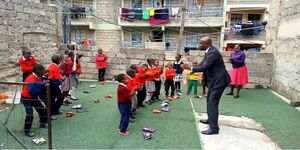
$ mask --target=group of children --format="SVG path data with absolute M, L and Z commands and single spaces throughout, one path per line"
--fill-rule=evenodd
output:
M 52 119 L 56 119 L 55 115 L 61 115 L 60 108 L 63 104 L 67 105 L 73 103 L 69 100 L 77 100 L 75 92 L 75 89 L 78 83 L 78 77 L 81 72 L 80 55 L 74 53 L 74 51 L 67 51 L 63 56 L 53 55 L 52 58 L 52 62 L 47 69 L 42 65 L 38 64 L 33 56 L 31 56 L 31 51 L 27 49 L 22 51 L 22 56 L 19 61 L 23 75 L 23 81 L 29 83 L 28 85 L 24 85 L 21 95 L 21 101 L 25 108 L 26 116 L 24 130 L 26 136 L 32 137 L 35 135 L 31 130 L 33 119 L 33 108 L 38 112 L 40 119 L 40 128 L 46 128 L 47 119 L 46 102 L 46 94 L 40 94 L 47 90 L 41 90 L 44 88 L 37 88 L 38 84 L 36 83 L 50 82 L 51 102 L 51 111 Z M 174 63 L 168 62 L 166 67 L 160 66 L 158 59 L 147 59 L 147 64 L 139 65 L 131 65 L 125 74 L 120 74 L 115 77 L 115 79 L 119 84 L 117 89 L 118 101 L 118 106 L 121 116 L 120 124 L 119 126 L 120 134 L 125 135 L 129 135 L 127 129 L 130 122 L 134 122 L 137 108 L 145 107 L 145 104 L 151 104 L 157 101 L 160 101 L 161 87 L 162 82 L 164 82 L 164 90 L 166 98 L 174 97 L 176 95 L 181 96 L 181 83 L 183 76 L 183 70 L 181 66 L 183 63 L 179 54 Z M 187 94 L 188 96 L 194 87 L 194 95 L 198 98 L 197 92 L 198 80 L 201 74 L 188 71 L 189 82 Z M 103 74 L 100 81 L 104 81 Z
M 134 122 L 135 117 L 136 113 L 136 109 L 140 107 L 145 107 L 144 103 L 150 105 L 155 102 L 160 100 L 160 95 L 162 80 L 164 81 L 165 88 L 164 90 L 166 98 L 170 99 L 176 95 L 181 96 L 181 83 L 183 76 L 183 70 L 181 67 L 182 64 L 180 55 L 177 55 L 175 63 L 167 62 L 166 68 L 159 65 L 159 59 L 147 59 L 147 64 L 139 65 L 131 65 L 129 69 L 126 72 L 126 74 L 120 74 L 115 77 L 115 79 L 119 84 L 117 89 L 118 101 L 118 108 L 121 114 L 121 118 L 119 128 L 119 133 L 122 135 L 129 135 L 130 133 L 127 129 L 130 122 Z M 201 98 L 197 94 L 198 81 L 200 78 L 200 74 L 189 71 L 188 73 L 189 81 L 189 85 L 187 93 L 189 95 L 193 87 L 194 89 L 194 93 L 197 98 Z M 205 89 L 204 92 L 205 95 Z
M 45 106 L 47 105 L 46 100 L 46 91 L 44 83 L 48 82 L 50 86 L 51 108 L 51 115 L 53 120 L 58 119 L 54 116 L 62 114 L 59 110 L 63 104 L 67 105 L 73 103 L 69 100 L 77 100 L 75 93 L 75 89 L 78 83 L 78 77 L 81 72 L 80 55 L 75 54 L 74 51 L 66 51 L 63 56 L 55 55 L 51 57 L 52 62 L 47 69 L 42 65 L 37 63 L 35 59 L 31 54 L 31 50 L 25 48 L 22 52 L 22 56 L 19 60 L 20 67 L 23 73 L 23 82 L 29 83 L 23 87 L 21 94 L 21 101 L 25 108 L 26 115 L 25 119 L 24 130 L 26 136 L 32 137 L 35 135 L 31 130 L 33 119 L 33 108 L 38 112 L 40 119 L 40 128 L 47 128 L 46 124 L 47 122 L 47 111 Z

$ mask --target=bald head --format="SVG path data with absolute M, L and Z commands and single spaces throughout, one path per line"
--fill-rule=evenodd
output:
M 201 50 L 205 50 L 211 46 L 212 46 L 212 41 L 210 37 L 207 36 L 200 39 L 200 48 Z

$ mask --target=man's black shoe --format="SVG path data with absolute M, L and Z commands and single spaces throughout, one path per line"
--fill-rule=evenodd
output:
M 200 133 L 207 135 L 219 134 L 219 130 L 215 130 L 209 129 L 204 131 L 203 131 Z
M 207 124 L 209 124 L 209 121 L 207 120 L 202 119 L 201 121 L 200 119 L 200 123 Z
M 36 136 L 35 135 L 33 132 L 29 131 L 30 132 L 25 132 L 25 136 L 32 137 Z

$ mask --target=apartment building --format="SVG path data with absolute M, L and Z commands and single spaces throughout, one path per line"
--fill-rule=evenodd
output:
M 72 42 L 79 43 L 83 41 L 88 41 L 93 47 L 102 47 L 106 52 L 112 49 L 127 48 L 139 48 L 162 49 L 169 51 L 173 51 L 177 49 L 181 20 L 181 6 L 183 2 L 182 0 L 100 0 L 73 0 L 72 5 L 74 9 L 72 17 L 71 28 L 71 36 Z M 223 36 L 221 33 L 224 22 L 224 4 L 223 0 L 188 0 L 187 11 L 185 19 L 184 39 L 182 42 L 182 50 L 198 49 L 199 45 L 199 39 L 204 36 L 207 35 L 211 36 L 216 47 L 220 48 L 223 43 Z M 89 13 L 86 15 L 76 15 L 78 11 L 81 12 L 82 10 Z
M 225 6 L 226 15 L 224 44 L 223 45 L 223 50 L 231 51 L 235 43 L 236 44 L 240 44 L 244 49 L 253 52 L 257 52 L 265 50 L 265 35 L 266 37 L 265 27 L 267 24 L 268 15 L 269 7 L 270 0 L 227 0 L 227 4 Z

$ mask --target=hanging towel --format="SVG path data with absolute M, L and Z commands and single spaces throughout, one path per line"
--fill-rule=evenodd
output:
M 143 11 L 140 9 L 135 9 L 134 11 L 135 15 L 135 19 L 139 19 L 139 20 L 143 18 Z
M 122 8 L 122 14 L 121 15 L 122 19 L 126 19 L 128 17 L 129 9 L 125 8 Z
M 154 12 L 154 19 L 162 19 L 162 9 L 156 9 Z
M 147 10 L 143 10 L 143 19 L 145 20 L 149 20 L 150 16 L 150 10 L 146 9 Z
M 134 19 L 135 17 L 135 11 L 133 9 L 129 9 L 128 14 L 128 18 L 130 19 Z
M 169 19 L 169 9 L 167 8 L 163 9 L 160 11 L 162 12 L 161 19 Z
M 172 8 L 172 15 L 173 17 L 178 16 L 180 8 L 178 7 L 174 8 Z
M 154 13 L 155 9 L 150 9 L 150 16 L 154 16 L 155 12 Z

